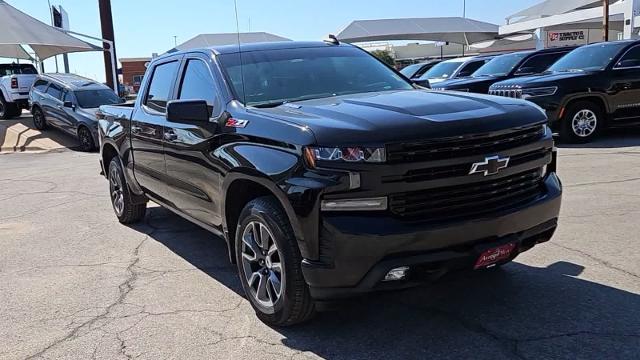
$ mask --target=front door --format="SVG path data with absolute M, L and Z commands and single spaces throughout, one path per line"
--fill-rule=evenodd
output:
M 611 85 L 610 92 L 614 108 L 613 125 L 617 123 L 627 123 L 640 121 L 640 45 L 628 50 L 615 65 L 610 72 Z
M 211 69 L 210 60 L 205 57 L 191 57 L 185 59 L 180 73 L 177 99 L 186 100 L 205 100 L 209 106 L 211 117 L 209 122 L 196 123 L 192 122 L 166 122 L 164 130 L 165 143 L 164 147 L 168 181 L 170 201 L 187 215 L 207 225 L 216 227 L 221 225 L 221 201 L 220 186 L 221 176 L 219 164 L 210 155 L 216 147 L 215 137 L 218 129 L 216 118 L 220 116 L 222 110 L 216 84 Z
M 161 201 L 167 202 L 166 169 L 163 148 L 163 131 L 167 102 L 173 98 L 174 85 L 180 63 L 179 58 L 170 58 L 164 62 L 156 64 L 153 69 L 149 69 L 152 73 L 145 93 L 141 95 L 139 110 L 134 112 L 131 124 L 131 134 L 134 162 L 134 171 L 136 179 L 149 195 Z

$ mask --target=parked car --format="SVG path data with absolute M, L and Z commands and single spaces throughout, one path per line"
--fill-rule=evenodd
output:
M 432 60 L 424 62 L 409 65 L 400 70 L 403 75 L 410 79 L 416 79 L 420 77 L 430 69 L 434 66 L 441 62 L 441 60 Z
M 540 74 L 565 55 L 577 47 L 564 47 L 562 48 L 555 48 L 536 51 L 524 51 L 507 54 L 495 57 L 481 67 L 469 77 L 460 79 L 455 79 L 442 82 L 431 87 L 435 90 L 451 90 L 481 93 L 487 94 L 491 85 L 497 82 L 516 77 Z
M 588 45 L 575 49 L 550 67 L 542 76 L 535 76 L 516 78 L 494 84 L 490 90 L 491 94 L 525 99 L 533 102 L 546 110 L 551 125 L 565 141 L 581 143 L 592 141 L 606 126 L 624 126 L 640 124 L 640 41 L 617 41 Z
M 40 130 L 44 130 L 50 126 L 60 129 L 72 135 L 77 136 L 82 150 L 91 151 L 95 149 L 98 140 L 96 112 L 101 105 L 118 104 L 124 102 L 110 88 L 95 81 L 77 75 L 56 73 L 42 75 L 38 77 L 33 86 L 29 95 L 29 101 L 33 118 L 34 127 Z
M 271 325 L 289 325 L 307 320 L 313 315 L 315 302 L 356 295 L 384 289 L 402 288 L 435 278 L 451 270 L 491 268 L 506 263 L 520 253 L 550 239 L 556 229 L 561 200 L 561 186 L 556 173 L 556 155 L 545 115 L 537 106 L 522 100 L 452 92 L 434 92 L 420 89 L 363 50 L 346 44 L 307 42 L 257 43 L 236 45 L 168 54 L 151 61 L 135 106 L 104 106 L 100 107 L 101 166 L 109 184 L 112 206 L 120 223 L 134 223 L 144 218 L 147 201 L 153 201 L 227 240 L 230 260 L 237 264 L 241 285 L 259 318 Z
M 22 109 L 28 109 L 28 101 L 29 91 L 38 73 L 35 67 L 31 64 L 22 64 L 11 63 L 7 64 L 0 64 L 0 119 L 7 119 L 21 115 Z
M 452 79 L 468 77 L 472 74 L 487 62 L 493 58 L 493 56 L 472 56 L 452 59 L 441 62 L 430 69 L 420 77 L 412 80 L 417 84 L 425 87 L 429 87 L 440 82 Z

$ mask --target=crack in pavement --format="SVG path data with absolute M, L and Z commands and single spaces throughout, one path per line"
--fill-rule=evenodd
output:
M 588 186 L 601 185 L 614 184 L 632 182 L 636 181 L 640 181 L 640 177 L 636 178 L 632 178 L 619 180 L 603 181 L 590 182 L 586 183 L 570 184 L 565 184 L 564 187 L 567 188 L 583 187 Z
M 579 255 L 589 259 L 602 265 L 609 269 L 617 271 L 629 276 L 633 277 L 640 280 L 640 275 L 629 271 L 619 267 L 607 261 L 594 256 L 578 249 L 572 248 L 567 246 L 561 245 L 556 242 L 550 242 L 551 245 L 579 254 Z

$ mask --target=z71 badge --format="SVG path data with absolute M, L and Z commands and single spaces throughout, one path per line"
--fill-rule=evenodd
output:
M 229 119 L 228 119 L 225 126 L 228 127 L 241 128 L 245 128 L 248 124 L 248 120 L 240 120 L 231 118 Z

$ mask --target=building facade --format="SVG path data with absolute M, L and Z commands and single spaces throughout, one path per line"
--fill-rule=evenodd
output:
M 123 58 L 119 60 L 122 65 L 122 81 L 126 88 L 132 93 L 137 93 L 139 89 L 148 64 L 151 60 L 151 58 Z

